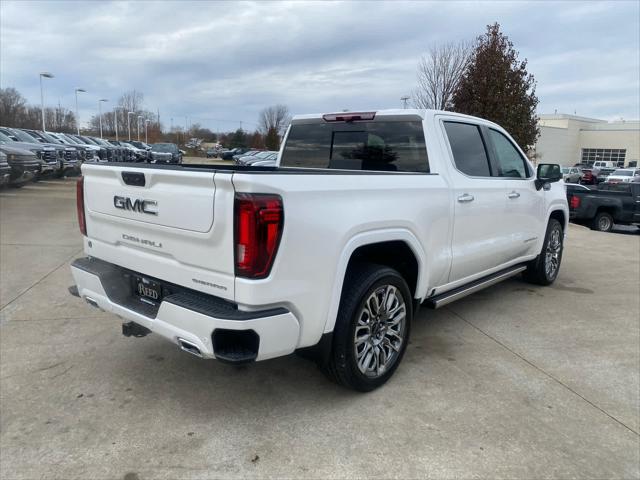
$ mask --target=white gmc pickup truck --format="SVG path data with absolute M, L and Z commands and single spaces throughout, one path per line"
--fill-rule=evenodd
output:
M 296 116 L 291 122 L 275 167 L 196 165 L 84 164 L 77 191 L 79 221 L 86 255 L 71 265 L 76 286 L 69 289 L 92 305 L 124 318 L 123 334 L 140 337 L 154 331 L 193 355 L 234 363 L 258 361 L 298 352 L 313 357 L 332 379 L 356 390 L 369 391 L 386 382 L 398 366 L 407 347 L 412 319 L 419 305 L 436 308 L 521 272 L 528 282 L 550 285 L 558 274 L 569 215 L 561 171 L 558 165 L 544 164 L 535 169 L 506 131 L 497 125 L 481 119 L 447 112 L 420 109 Z

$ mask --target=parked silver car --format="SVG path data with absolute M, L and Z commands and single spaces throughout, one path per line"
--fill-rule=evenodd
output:
M 582 170 L 578 167 L 562 167 L 562 172 L 563 178 L 566 183 L 579 183 L 580 179 L 582 176 Z

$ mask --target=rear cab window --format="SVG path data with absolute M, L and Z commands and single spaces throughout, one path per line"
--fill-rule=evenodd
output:
M 378 119 L 373 121 L 331 122 L 322 121 L 311 123 L 293 123 L 288 134 L 280 163 L 280 167 L 315 168 L 349 170 L 429 173 L 429 165 L 422 122 L 417 120 L 390 120 Z

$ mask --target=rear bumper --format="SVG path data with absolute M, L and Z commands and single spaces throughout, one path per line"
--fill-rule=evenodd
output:
M 178 345 L 182 339 L 195 346 L 203 358 L 215 358 L 229 362 L 259 361 L 290 354 L 296 349 L 299 336 L 299 322 L 291 312 L 283 308 L 270 308 L 250 312 L 237 310 L 235 305 L 215 297 L 179 287 L 179 291 L 167 295 L 157 307 L 143 302 L 131 292 L 130 282 L 124 277 L 132 273 L 115 265 L 93 258 L 81 258 L 73 262 L 71 269 L 80 296 L 93 305 L 140 325 Z M 259 339 L 255 346 L 231 344 L 244 335 Z M 246 349 L 255 350 L 252 355 Z

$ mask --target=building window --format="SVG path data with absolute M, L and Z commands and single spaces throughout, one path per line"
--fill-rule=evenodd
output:
M 624 166 L 626 154 L 626 149 L 606 149 L 584 148 L 582 151 L 581 163 L 584 165 L 591 166 L 596 161 L 613 161 L 619 166 Z

